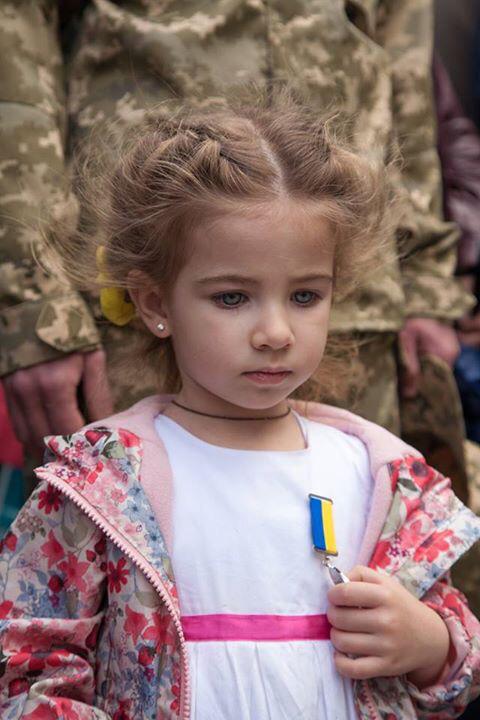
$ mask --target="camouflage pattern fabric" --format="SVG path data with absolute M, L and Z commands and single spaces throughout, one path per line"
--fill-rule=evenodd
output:
M 442 473 L 451 478 L 455 493 L 463 502 L 468 504 L 469 498 L 465 453 L 465 432 L 461 402 L 455 381 L 448 365 L 439 358 L 426 355 L 421 358 L 421 376 L 418 395 L 412 399 L 403 399 L 400 406 L 402 438 L 411 444 L 414 444 L 435 467 L 442 468 Z
M 477 443 L 467 440 L 464 444 L 467 467 L 467 473 L 469 480 L 472 479 L 469 485 L 469 505 L 474 512 L 478 515 L 480 515 L 480 447 Z
M 147 363 L 142 364 L 141 357 L 131 352 L 137 340 L 138 330 L 129 325 L 122 327 L 115 326 L 108 322 L 104 321 L 99 325 L 103 344 L 107 354 L 107 371 L 111 387 L 115 407 L 122 411 L 146 396 L 157 393 L 160 386 L 159 379 L 155 377 L 154 373 Z
M 333 396 L 326 396 L 314 399 L 347 409 L 382 426 L 400 437 L 401 431 L 398 387 L 398 372 L 396 354 L 396 333 L 363 333 L 355 336 L 359 352 L 353 361 L 347 390 L 343 397 Z
M 480 619 L 480 543 L 476 543 L 470 550 L 466 552 L 452 568 L 452 580 L 454 585 L 466 595 L 470 608 L 475 615 Z
M 344 397 L 325 397 L 320 400 L 346 408 L 388 429 L 422 452 L 430 464 L 452 479 L 454 491 L 463 502 L 480 510 L 480 449 L 468 442 L 468 470 L 466 464 L 466 447 L 462 407 L 457 387 L 449 367 L 439 358 L 424 355 L 421 360 L 421 373 L 418 395 L 413 399 L 406 399 L 400 396 L 398 389 L 398 380 L 400 359 L 398 351 L 396 333 L 372 333 L 357 335 L 358 353 L 353 365 L 348 389 Z
M 0 269 L 0 374 L 60 356 L 62 352 L 97 347 L 101 339 L 88 301 L 58 278 L 49 277 L 37 267 L 31 256 L 31 243 L 42 257 L 37 218 L 42 209 L 71 204 L 73 219 L 76 211 L 68 189 L 68 153 L 100 121 L 114 117 L 124 124 L 137 122 L 149 105 L 171 98 L 199 102 L 222 97 L 248 82 L 263 88 L 292 81 L 320 111 L 335 107 L 342 123 L 346 122 L 353 141 L 363 148 L 374 147 L 388 161 L 395 140 L 400 143 L 405 163 L 397 180 L 410 206 L 400 230 L 402 260 L 397 262 L 394 237 L 390 257 L 359 296 L 335 308 L 333 327 L 336 331 L 387 332 L 397 331 L 406 315 L 455 319 L 469 306 L 469 299 L 452 276 L 457 232 L 440 218 L 439 174 L 430 94 L 431 0 L 215 0 L 123 0 L 91 0 L 69 47 L 69 64 L 63 63 L 58 36 L 56 0 L 3 1 L 0 5 L 0 58 L 3 71 L 0 81 L 0 111 L 3 130 L 0 145 L 1 260 Z
M 454 567 L 452 574 L 454 583 L 466 594 L 473 612 L 480 618 L 480 544 L 477 543 Z M 470 441 L 465 441 L 464 446 L 467 465 L 467 474 L 469 482 L 469 504 L 473 511 L 480 516 L 480 445 Z
M 19 368 L 56 358 L 62 353 L 98 346 L 99 337 L 88 306 L 82 297 L 57 277 L 48 276 L 32 257 L 32 245 L 41 259 L 41 243 L 39 220 L 45 211 L 70 216 L 72 223 L 76 221 L 76 202 L 70 194 L 65 159 L 66 100 L 64 93 L 64 70 L 56 30 L 56 14 L 54 3 L 30 2 L 13 3 L 1 2 L 0 7 L 0 62 L 2 69 L 0 80 L 0 300 L 1 373 L 5 374 Z

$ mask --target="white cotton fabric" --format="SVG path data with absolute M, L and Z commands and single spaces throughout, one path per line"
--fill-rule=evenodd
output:
M 296 416 L 306 437 L 307 448 L 296 451 L 255 451 L 224 448 L 204 442 L 162 414 L 155 419 L 156 429 L 166 447 L 172 468 L 174 493 L 172 562 L 183 616 L 221 613 L 307 615 L 326 613 L 330 579 L 317 554 L 312 549 L 308 495 L 312 492 L 333 499 L 334 517 L 339 556 L 334 563 L 345 572 L 354 566 L 364 532 L 372 488 L 367 452 L 363 442 L 336 429 Z M 191 720 L 356 720 L 351 683 L 335 671 L 331 641 L 302 641 L 268 641 L 188 642 L 192 689 Z

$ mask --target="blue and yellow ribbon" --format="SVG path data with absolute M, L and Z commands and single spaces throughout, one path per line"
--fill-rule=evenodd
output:
M 326 555 L 338 556 L 333 519 L 333 501 L 328 498 L 312 494 L 309 495 L 312 535 L 315 550 Z

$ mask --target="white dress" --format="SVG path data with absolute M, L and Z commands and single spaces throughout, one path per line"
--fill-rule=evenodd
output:
M 172 565 L 177 584 L 182 617 L 221 614 L 305 616 L 326 613 L 330 578 L 312 547 L 308 495 L 312 492 L 332 499 L 338 552 L 335 564 L 346 572 L 355 564 L 365 527 L 372 487 L 367 451 L 362 441 L 333 428 L 297 417 L 308 442 L 306 449 L 295 451 L 255 451 L 224 448 L 200 440 L 169 418 L 159 414 L 155 421 L 157 432 L 166 446 L 172 469 L 174 487 Z M 351 682 L 337 675 L 330 640 L 234 640 L 187 641 L 191 672 L 192 720 L 356 720 Z

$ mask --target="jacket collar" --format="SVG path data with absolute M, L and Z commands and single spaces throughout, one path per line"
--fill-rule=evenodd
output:
M 374 491 L 364 539 L 359 554 L 359 562 L 367 564 L 374 551 L 393 497 L 388 463 L 405 455 L 421 457 L 420 453 L 381 427 L 347 411 L 323 404 L 292 400 L 291 405 L 300 414 L 314 421 L 329 425 L 357 437 L 366 445 L 370 460 L 370 466 L 374 482 Z M 162 506 L 162 515 L 157 518 L 167 547 L 171 549 L 172 543 L 172 529 L 171 524 L 173 491 L 172 474 L 166 450 L 154 427 L 154 418 L 166 408 L 172 396 L 158 395 L 146 398 L 126 411 L 106 419 L 102 424 L 107 427 L 127 429 L 142 439 L 144 445 L 142 465 L 142 485 L 154 483 L 156 492 L 160 492 L 164 502 Z
M 89 426 L 69 438 L 59 437 L 48 438 L 46 443 L 57 459 L 36 471 L 39 477 L 57 483 L 62 480 L 62 488 L 131 558 L 149 574 L 153 571 L 178 611 L 175 584 L 170 564 L 172 537 L 171 525 L 173 490 L 172 474 L 166 450 L 155 429 L 154 417 L 163 411 L 170 400 L 170 396 L 153 396 L 142 401 L 126 411 Z M 363 565 L 373 560 L 374 567 L 382 568 L 409 583 L 414 569 L 416 574 L 412 581 L 420 594 L 435 581 L 432 564 L 427 562 L 421 567 L 411 553 L 403 552 L 392 559 L 390 552 L 393 540 L 409 511 L 409 502 L 419 503 L 422 492 L 422 482 L 412 484 L 411 463 L 427 467 L 418 452 L 384 429 L 346 411 L 325 405 L 299 401 L 291 403 L 295 410 L 313 421 L 324 423 L 359 438 L 367 447 L 374 484 L 372 500 L 365 533 L 358 560 Z M 438 507 L 421 509 L 426 522 L 425 529 L 415 539 L 416 547 L 426 542 L 435 530 L 435 521 L 439 514 Z M 465 547 L 472 537 L 470 512 L 465 508 L 456 514 L 455 531 L 457 535 L 465 530 Z M 161 515 L 155 516 L 144 487 L 151 484 L 162 499 Z M 442 521 L 444 528 L 450 523 L 448 511 Z M 401 471 L 394 473 L 392 467 L 399 467 Z M 410 537 L 406 546 L 413 547 Z

